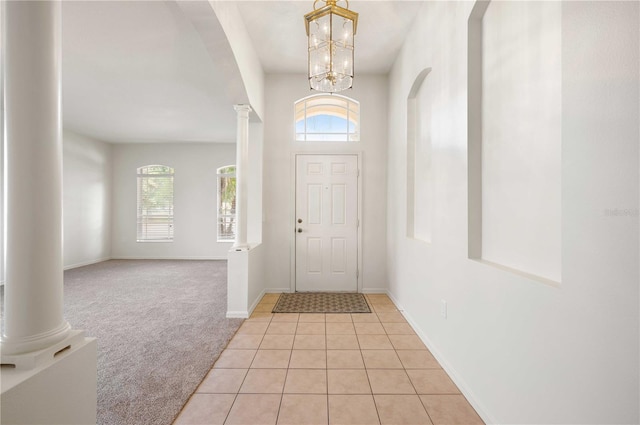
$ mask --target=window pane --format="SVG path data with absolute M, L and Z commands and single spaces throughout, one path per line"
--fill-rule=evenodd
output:
M 174 186 L 173 168 L 161 165 L 150 165 L 138 169 L 137 222 L 137 241 L 171 241 L 173 237 L 173 210 Z
M 329 115 L 316 115 L 318 116 L 311 117 L 307 119 L 307 134 L 331 134 L 338 133 L 347 134 L 347 120 L 343 118 Z
M 235 178 L 236 165 L 218 168 L 218 205 L 217 232 L 219 241 L 231 241 L 235 240 L 236 228 L 236 176 Z
M 334 142 L 359 141 L 359 103 L 346 97 L 338 95 L 316 95 L 298 101 L 295 105 L 295 113 L 294 124 L 296 141 L 329 141 Z
M 218 223 L 218 240 L 227 240 L 231 241 L 235 240 L 236 224 L 235 217 L 228 217 L 220 216 Z
M 228 167 L 223 167 L 219 169 L 218 168 L 217 174 L 231 174 L 231 175 L 235 174 L 236 170 L 236 167 L 234 166 L 226 166 Z

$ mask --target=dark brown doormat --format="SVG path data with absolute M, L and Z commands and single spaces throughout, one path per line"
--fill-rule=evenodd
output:
M 275 313 L 370 313 L 371 311 L 363 294 L 355 293 L 282 293 L 272 312 Z

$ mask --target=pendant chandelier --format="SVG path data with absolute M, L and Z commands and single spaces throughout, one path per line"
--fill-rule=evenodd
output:
M 336 5 L 338 0 L 314 0 L 314 10 L 304 16 L 308 41 L 308 76 L 311 89 L 331 93 L 338 92 L 352 87 L 354 72 L 354 37 L 357 26 L 358 14 L 348 9 L 348 0 L 345 8 Z M 324 1 L 325 5 L 317 10 L 315 5 L 320 1 Z

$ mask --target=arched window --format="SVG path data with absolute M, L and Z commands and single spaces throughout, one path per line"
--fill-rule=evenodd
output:
M 295 123 L 296 141 L 343 142 L 360 141 L 360 107 L 359 102 L 344 96 L 323 94 L 310 96 L 299 100 L 295 103 Z
M 217 237 L 218 241 L 234 241 L 236 232 L 236 165 L 229 165 L 218 169 L 217 170 L 218 206 L 217 229 Z
M 162 165 L 150 165 L 137 168 L 137 242 L 156 241 L 173 241 L 174 173 L 174 168 Z

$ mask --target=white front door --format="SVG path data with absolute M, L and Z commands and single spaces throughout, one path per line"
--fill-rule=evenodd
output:
M 358 236 L 358 160 L 356 155 L 296 155 L 296 262 L 296 291 L 342 291 L 357 292 Z

